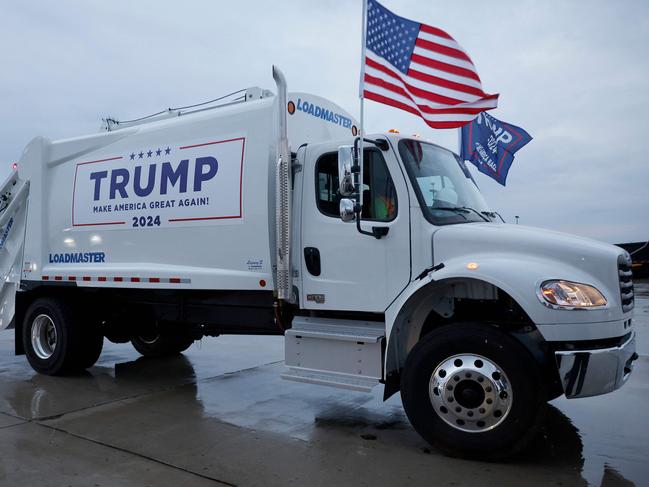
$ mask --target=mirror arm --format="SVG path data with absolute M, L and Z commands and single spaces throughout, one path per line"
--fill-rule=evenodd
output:
M 371 231 L 366 231 L 361 228 L 361 207 L 356 203 L 354 210 L 355 210 L 356 218 L 355 217 L 357 230 L 360 234 L 371 236 L 377 239 L 381 239 L 382 237 L 387 235 L 389 231 L 389 227 L 381 227 L 373 226 Z
M 382 151 L 389 151 L 389 146 L 388 141 L 384 139 L 373 139 L 363 138 L 363 141 L 370 143 L 374 145 Z M 354 143 L 354 153 L 357 154 L 358 152 L 358 145 L 361 137 L 356 137 Z
M 373 226 L 371 231 L 366 231 L 361 228 L 360 219 L 360 215 L 358 212 L 356 215 L 356 225 L 358 232 L 364 235 L 372 236 L 377 239 L 381 239 L 382 237 L 387 235 L 389 231 L 389 227 L 381 227 Z

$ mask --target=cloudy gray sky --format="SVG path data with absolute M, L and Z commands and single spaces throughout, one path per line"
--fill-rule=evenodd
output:
M 357 90 L 360 64 L 361 0 L 208 1 L 99 1 L 15 2 L 0 0 L 0 177 L 4 178 L 32 136 L 43 135 L 53 139 L 95 132 L 106 114 L 127 120 L 169 107 L 196 103 L 247 86 L 275 87 L 270 74 L 271 63 L 279 64 L 287 76 L 290 90 L 317 93 L 358 114 Z M 398 14 L 445 29 L 456 38 L 474 60 L 486 91 L 501 93 L 499 108 L 491 112 L 496 118 L 524 127 L 535 139 L 518 153 L 505 188 L 476 171 L 475 178 L 492 206 L 510 220 L 519 214 L 522 223 L 565 231 L 616 243 L 649 239 L 649 162 L 646 148 L 649 110 L 649 1 L 499 1 L 383 0 L 383 4 Z M 366 105 L 366 127 L 369 132 L 397 128 L 403 133 L 417 133 L 457 151 L 457 131 L 432 130 L 416 117 L 370 101 Z

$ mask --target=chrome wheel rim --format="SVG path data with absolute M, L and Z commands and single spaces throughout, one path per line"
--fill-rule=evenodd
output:
M 152 345 L 156 343 L 159 340 L 160 336 L 157 332 L 155 335 L 148 336 L 148 337 L 140 335 L 138 338 L 139 338 L 139 340 L 148 345 Z
M 459 354 L 446 359 L 436 367 L 429 381 L 429 394 L 431 402 L 438 416 L 451 427 L 466 432 L 482 432 L 492 430 L 502 423 L 510 412 L 513 399 L 511 384 L 506 374 L 496 363 L 485 357 L 475 354 Z
M 31 336 L 31 341 L 32 347 L 37 357 L 44 360 L 50 358 L 53 354 L 56 348 L 57 342 L 57 333 L 56 328 L 51 318 L 48 315 L 42 314 L 36 317 L 32 323 Z

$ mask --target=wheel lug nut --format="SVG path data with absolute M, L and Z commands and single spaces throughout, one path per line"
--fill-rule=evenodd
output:
M 505 399 L 507 399 L 508 395 L 509 394 L 505 391 L 501 391 L 499 395 L 500 398 L 504 400 Z

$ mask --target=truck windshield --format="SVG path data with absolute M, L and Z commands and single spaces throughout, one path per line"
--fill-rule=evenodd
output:
M 434 225 L 441 225 L 472 222 L 489 221 L 481 212 L 488 212 L 489 210 L 485 201 L 474 182 L 466 166 L 452 152 L 432 144 L 410 139 L 404 139 L 399 142 L 398 147 L 401 158 L 417 194 L 418 200 L 426 219 Z

